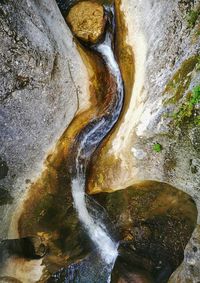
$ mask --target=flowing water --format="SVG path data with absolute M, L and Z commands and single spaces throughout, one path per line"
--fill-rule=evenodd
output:
M 83 125 L 79 116 L 75 120 L 73 126 L 80 122 L 71 135 L 63 135 L 61 141 L 66 140 L 55 154 L 56 158 L 49 157 L 48 177 L 38 181 L 35 188 L 38 194 L 32 195 L 31 201 L 26 203 L 25 214 L 19 219 L 20 235 L 40 234 L 48 239 L 48 252 L 45 256 L 42 266 L 40 260 L 34 260 L 43 257 L 46 251 L 45 245 L 40 245 L 32 238 L 7 241 L 2 242 L 0 248 L 0 260 L 2 265 L 6 262 L 4 274 L 16 277 L 15 270 L 20 270 L 16 278 L 24 282 L 30 282 L 36 274 L 38 280 L 42 275 L 44 265 L 48 269 L 44 271 L 48 283 L 95 283 L 116 282 L 125 278 L 129 282 L 136 278 L 138 283 L 142 277 L 144 282 L 152 282 L 152 278 L 156 279 L 153 282 L 166 283 L 171 274 L 183 260 L 183 251 L 195 227 L 197 211 L 195 206 L 188 197 L 174 188 L 167 188 L 166 184 L 151 182 L 138 185 L 110 194 L 102 194 L 89 196 L 85 193 L 88 183 L 88 175 L 91 169 L 91 158 L 103 140 L 113 128 L 118 120 L 122 109 L 124 94 L 124 89 L 121 73 L 115 57 L 116 52 L 114 43 L 115 25 L 114 8 L 109 4 L 113 0 L 98 0 L 107 4 L 105 8 L 108 20 L 104 38 L 99 44 L 84 46 L 83 50 L 88 49 L 87 57 L 91 55 L 96 75 L 103 73 L 103 79 L 96 80 L 104 91 L 97 89 L 96 98 L 98 104 L 89 119 L 87 115 Z M 75 0 L 58 0 L 64 5 L 61 10 L 64 14 L 71 4 L 78 2 Z M 120 245 L 113 236 L 117 227 Z M 122 48 L 118 41 L 118 53 Z M 73 144 L 67 144 L 69 140 L 73 140 Z M 127 61 L 123 61 L 123 65 L 128 65 Z M 71 191 L 67 189 L 71 182 Z M 127 81 L 123 71 L 124 82 Z M 67 145 L 67 150 L 64 155 L 64 150 Z M 14 259 L 9 260 L 14 253 Z M 54 167 L 56 159 L 58 164 Z M 59 160 L 61 154 L 63 159 Z M 73 203 L 75 209 L 71 208 Z
M 76 138 L 75 146 L 76 150 L 75 157 L 75 170 L 73 171 L 72 188 L 73 201 L 78 214 L 79 218 L 99 252 L 103 261 L 108 265 L 108 269 L 111 270 L 118 255 L 117 248 L 118 250 L 118 243 L 113 240 L 106 229 L 105 225 L 92 217 L 87 208 L 86 203 L 85 186 L 86 188 L 86 174 L 90 159 L 92 155 L 101 142 L 114 126 L 118 119 L 122 109 L 124 92 L 123 83 L 121 73 L 115 57 L 113 49 L 114 19 L 114 9 L 107 7 L 107 12 L 110 17 L 110 28 L 107 32 L 103 42 L 90 48 L 100 55 L 107 67 L 108 71 L 114 79 L 116 86 L 116 92 L 109 105 L 104 106 L 100 117 L 95 117 L 88 123 L 86 127 L 82 129 Z
M 103 226 L 103 223 L 96 223 L 89 213 L 86 206 L 85 193 L 85 183 L 86 181 L 85 176 L 88 162 L 90 157 L 92 153 L 106 135 L 112 128 L 116 122 L 121 110 L 122 101 L 123 95 L 123 86 L 120 72 L 112 51 L 111 47 L 107 43 L 103 43 L 96 48 L 101 54 L 113 75 L 115 76 L 117 83 L 118 98 L 109 120 L 104 117 L 100 120 L 92 121 L 89 128 L 89 131 L 85 133 L 85 137 L 81 141 L 79 147 L 78 153 L 76 159 L 76 173 L 74 178 L 72 181 L 72 193 L 75 207 L 76 207 L 79 217 L 79 218 L 87 230 L 89 235 L 91 239 L 95 244 L 98 248 L 102 257 L 108 265 L 113 265 L 117 256 L 117 250 L 118 244 L 113 241 Z

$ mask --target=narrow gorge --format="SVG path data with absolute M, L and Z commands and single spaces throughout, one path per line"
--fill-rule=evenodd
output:
M 0 1 L 1 30 L 3 41 L 1 46 L 2 78 L 2 147 L 0 159 L 1 186 L 0 195 L 1 226 L 0 233 L 0 282 L 33 283 L 72 283 L 168 283 L 200 282 L 200 232 L 199 228 L 200 140 L 199 116 L 200 112 L 200 17 L 200 1 L 118 0 L 46 0 L 40 1 L 20 0 L 18 4 L 11 1 Z

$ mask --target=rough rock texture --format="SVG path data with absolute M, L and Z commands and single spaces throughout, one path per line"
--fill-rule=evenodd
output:
M 73 32 L 78 38 L 87 42 L 96 43 L 102 36 L 104 31 L 105 23 L 104 10 L 102 5 L 88 1 L 82 1 L 84 2 L 80 2 L 71 8 L 68 15 L 67 16 L 67 21 L 68 23 L 71 27 Z
M 190 194 L 195 201 L 200 213 L 200 193 L 199 189 L 200 181 L 200 128 L 198 120 L 200 113 L 198 98 L 196 103 L 190 102 L 194 97 L 194 90 L 200 83 L 200 77 L 199 58 L 200 54 L 199 17 L 199 9 L 200 1 L 187 1 L 177 0 L 163 1 L 151 0 L 147 1 L 123 0 L 121 7 L 124 13 L 128 29 L 127 43 L 133 47 L 135 59 L 135 82 L 128 111 L 125 115 L 119 128 L 110 139 L 107 145 L 101 152 L 93 170 L 91 192 L 106 191 L 124 188 L 140 180 L 159 180 L 170 184 Z M 193 236 L 185 251 L 185 261 L 172 278 L 170 282 L 200 282 L 200 256 L 199 252 L 200 244 L 200 235 L 198 225 Z M 200 216 L 197 223 L 200 224 Z
M 43 170 L 43 163 L 48 152 L 53 149 L 56 142 L 73 117 L 77 109 L 77 95 L 86 95 L 88 84 L 87 73 L 74 44 L 69 30 L 54 0 L 35 1 L 29 0 L 11 1 L 0 1 L 0 33 L 1 37 L 0 50 L 0 80 L 1 108 L 0 112 L 1 122 L 1 130 L 0 175 L 1 179 L 0 192 L 0 238 L 7 237 L 11 214 L 26 191 L 28 186 Z M 17 236 L 11 233 L 11 237 Z
M 95 198 L 106 210 L 118 233 L 119 245 L 119 256 L 117 260 L 113 275 L 128 276 L 128 272 L 137 273 L 137 268 L 147 272 L 154 278 L 153 282 L 166 282 L 173 270 L 177 268 L 182 261 L 183 257 L 183 250 L 190 238 L 196 224 L 197 211 L 194 203 L 188 195 L 164 183 L 148 181 L 128 188 L 125 190 L 121 190 L 111 193 L 97 194 Z M 124 282 L 132 282 L 131 279 Z M 113 282 L 119 282 L 114 280 Z
M 125 188 L 137 181 L 151 179 L 166 182 L 185 191 L 193 197 L 199 210 L 200 206 L 199 190 L 200 178 L 200 128 L 196 119 L 199 115 L 199 104 L 192 104 L 192 109 L 187 109 L 195 87 L 199 84 L 199 48 L 200 44 L 199 33 L 199 18 L 190 17 L 198 10 L 199 1 L 175 0 L 140 0 L 122 0 L 122 8 L 127 22 L 128 32 L 127 43 L 132 46 L 135 57 L 135 82 L 129 109 L 124 118 L 120 127 L 106 149 L 106 154 L 102 153 L 99 161 L 105 160 L 105 155 L 110 167 L 99 167 L 95 164 L 96 168 L 94 172 L 95 189 L 104 190 Z M 0 2 L 1 38 L 1 83 L 2 105 L 1 112 L 2 128 L 1 135 L 2 143 L 0 165 L 1 190 L 0 211 L 1 218 L 0 237 L 6 237 L 11 215 L 15 207 L 17 200 L 21 200 L 29 183 L 35 180 L 38 175 L 42 170 L 43 162 L 49 150 L 53 148 L 55 142 L 74 115 L 77 106 L 76 95 L 81 93 L 86 94 L 86 73 L 71 38 L 68 30 L 53 0 L 24 0 L 7 2 L 3 0 Z M 171 282 L 199 282 L 200 266 L 200 236 L 198 225 L 185 251 L 185 260 L 171 278 Z M 38 281 L 42 273 L 41 262 L 29 262 L 28 266 L 17 260 L 8 265 L 10 270 L 19 272 L 23 283 Z M 23 278 L 23 272 L 29 275 L 32 281 Z M 108 161 L 117 159 L 117 165 Z
M 149 181 L 122 190 L 111 193 L 104 193 L 95 195 L 93 199 L 87 198 L 87 206 L 94 219 L 102 222 L 111 236 L 119 242 L 119 255 L 112 274 L 112 283 L 121 282 L 119 278 L 127 279 L 127 283 L 132 282 L 133 278 L 153 278 L 153 280 L 148 282 L 165 282 L 175 268 L 182 262 L 183 256 L 183 250 L 190 238 L 196 224 L 197 210 L 195 205 L 190 196 L 164 183 Z M 51 244 L 48 255 L 44 260 L 45 265 L 49 270 L 52 263 L 53 258 L 56 263 L 57 271 L 51 275 L 47 282 L 65 282 L 70 273 L 74 281 L 85 282 L 107 282 L 107 278 L 106 267 L 103 268 L 98 256 L 91 248 L 87 247 L 88 257 L 83 251 L 83 247 L 87 248 L 83 231 L 78 238 L 77 221 L 73 214 L 69 217 L 69 213 L 63 213 L 63 208 L 60 206 L 62 197 L 58 202 L 54 196 L 55 204 L 59 203 L 58 207 L 62 213 L 60 219 L 53 219 L 52 222 L 44 226 L 40 225 L 40 231 L 45 228 L 46 232 L 51 225 L 55 232 L 59 236 L 54 243 L 54 249 Z M 55 246 L 59 241 L 61 249 L 56 257 L 55 253 Z M 61 263 L 61 255 L 64 250 L 65 258 L 64 269 Z M 47 214 L 52 215 L 52 205 L 50 205 Z M 40 215 L 40 223 L 44 225 L 44 217 Z M 53 215 L 60 214 L 58 209 Z M 31 223 L 35 226 L 32 219 L 29 218 Z M 47 212 L 48 208 L 42 205 Z M 62 229 L 58 229 L 58 223 Z M 72 261 L 73 265 L 68 265 Z M 63 236 L 59 235 L 64 232 Z M 51 260 L 51 264 L 47 263 Z

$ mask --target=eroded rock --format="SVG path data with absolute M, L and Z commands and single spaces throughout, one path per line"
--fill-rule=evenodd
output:
M 96 195 L 95 198 L 100 205 L 95 207 L 94 203 L 91 199 L 88 203 L 88 208 L 91 213 L 95 211 L 97 220 L 105 224 L 108 232 L 119 242 L 118 257 L 113 271 L 112 278 L 113 283 L 137 282 L 146 283 L 155 282 L 162 283 L 167 281 L 175 268 L 181 263 L 184 255 L 184 249 L 194 229 L 196 222 L 197 211 L 194 203 L 188 195 L 164 183 L 154 182 L 148 181 L 117 192 Z M 59 282 L 61 283 L 71 275 L 72 280 L 79 280 L 82 282 L 99 282 L 107 282 L 101 277 L 102 263 L 98 262 L 98 254 L 94 254 L 90 253 L 89 257 L 83 257 L 82 260 L 70 266 L 65 266 L 51 276 L 48 282 Z M 90 273 L 85 270 L 91 270 Z M 113 226 L 113 231 L 110 230 Z
M 0 277 L 0 282 L 3 283 L 22 283 L 22 282 L 12 277 L 8 276 L 3 276 L 5 277 Z
M 152 278 L 148 272 L 144 270 L 135 268 L 132 266 L 126 261 L 123 262 L 122 258 L 120 256 L 116 261 L 112 274 L 111 282 L 114 283 L 128 283 L 132 282 L 137 283 L 152 283 L 154 282 Z
M 200 77 L 199 60 L 200 48 L 199 26 L 200 22 L 199 1 L 162 1 L 153 0 L 149 1 L 123 0 L 120 7 L 124 13 L 128 32 L 127 43 L 132 46 L 134 55 L 135 73 L 131 99 L 128 106 L 128 111 L 124 114 L 122 122 L 110 138 L 106 145 L 99 151 L 99 155 L 94 160 L 90 183 L 88 187 L 91 193 L 106 191 L 111 191 L 124 188 L 139 180 L 151 179 L 166 182 L 177 187 L 191 195 L 195 201 L 200 212 L 199 186 L 200 180 L 200 156 L 199 152 L 200 136 L 198 118 L 200 114 L 199 102 L 190 107 L 192 94 L 195 88 L 199 86 Z M 197 279 L 197 272 L 199 264 L 199 257 L 196 252 L 193 268 L 190 268 L 186 258 L 177 273 L 182 274 L 181 282 L 196 282 L 200 281 L 200 272 Z M 187 254 L 193 254 L 193 245 L 188 244 Z M 155 151 L 154 144 L 160 144 L 163 150 L 158 152 Z M 198 228 L 195 233 L 198 246 L 200 242 L 200 236 Z M 133 148 L 143 152 L 142 159 L 137 153 Z M 178 277 L 174 276 L 172 282 L 178 282 Z M 187 279 L 183 278 L 187 272 Z M 200 217 L 198 217 L 198 225 L 200 222 Z
M 0 238 L 8 238 L 8 231 L 14 209 L 27 191 L 30 184 L 43 169 L 43 163 L 47 155 L 72 119 L 78 107 L 77 96 L 83 94 L 87 98 L 87 72 L 72 39 L 71 33 L 62 17 L 55 1 L 39 1 L 21 0 L 16 2 L 12 1 L 0 1 L 0 33 L 2 40 L 0 44 L 0 102 L 1 138 L 0 181 L 1 185 L 0 194 Z M 15 238 L 18 236 L 14 220 L 9 237 Z
M 110 219 L 112 220 L 118 232 L 118 237 L 120 241 L 119 250 L 119 257 L 114 274 L 118 273 L 122 278 L 127 279 L 121 270 L 127 270 L 134 279 L 134 268 L 142 269 L 146 273 L 151 275 L 155 282 L 167 282 L 171 274 L 179 265 L 182 261 L 184 256 L 184 250 L 191 236 L 196 224 L 197 212 L 195 204 L 188 195 L 166 184 L 162 183 L 149 181 L 138 184 L 127 189 L 115 192 L 96 195 L 95 198 L 101 205 L 105 207 Z M 143 272 L 139 272 L 138 276 L 143 276 Z M 146 282 L 145 280 L 140 282 Z
M 105 22 L 106 22 L 104 12 L 103 6 L 97 3 L 88 1 L 82 1 L 84 2 L 80 2 L 71 8 L 68 15 L 67 16 L 67 22 L 70 26 L 74 34 L 80 39 L 87 42 L 94 43 L 98 42 L 99 40 L 102 36 L 104 32 Z

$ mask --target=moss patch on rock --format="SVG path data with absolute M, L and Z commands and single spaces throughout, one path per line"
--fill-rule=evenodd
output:
M 194 55 L 183 62 L 181 66 L 177 72 L 176 72 L 172 78 L 167 84 L 164 92 L 163 95 L 167 95 L 167 96 L 164 101 L 164 105 L 171 104 L 173 104 L 180 100 L 188 89 L 190 85 L 192 78 L 192 72 L 196 70 L 197 71 L 199 71 L 200 65 L 200 56 L 198 55 Z
M 187 16 L 187 20 L 188 26 L 189 28 L 193 28 L 195 25 L 197 21 L 200 14 L 200 6 L 198 6 L 197 9 L 194 9 L 190 10 L 190 11 Z
M 197 112 L 195 112 L 195 107 L 199 102 L 200 104 L 200 85 L 194 87 L 192 91 L 188 93 L 186 100 L 179 108 L 178 110 L 173 113 L 173 120 L 175 124 L 175 125 L 179 125 L 185 121 L 185 119 L 193 118 L 193 121 L 195 125 L 200 125 L 200 114 L 199 116 Z

